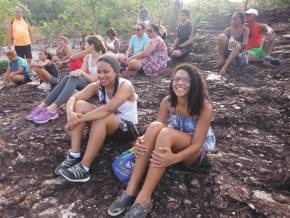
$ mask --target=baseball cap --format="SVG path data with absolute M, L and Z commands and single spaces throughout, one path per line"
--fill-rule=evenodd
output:
M 255 9 L 251 9 L 253 8 L 249 9 L 244 13 L 247 14 L 253 14 L 257 16 L 258 16 L 258 11 Z

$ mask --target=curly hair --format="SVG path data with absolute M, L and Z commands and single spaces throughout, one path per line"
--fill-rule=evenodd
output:
M 173 89 L 172 85 L 174 76 L 179 70 L 183 70 L 187 72 L 191 80 L 191 84 L 190 89 L 188 95 L 188 111 L 191 116 L 200 115 L 205 100 L 211 101 L 208 93 L 207 86 L 198 68 L 192 64 L 185 63 L 187 64 L 182 64 L 177 66 L 174 71 L 173 74 L 169 87 L 169 100 L 171 105 L 174 109 L 177 105 L 177 97 Z

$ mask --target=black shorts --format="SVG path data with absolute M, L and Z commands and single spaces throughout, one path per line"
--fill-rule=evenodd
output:
M 132 123 L 128 121 L 121 119 L 120 118 L 119 126 L 117 130 L 111 135 L 108 138 L 115 142 L 126 142 L 135 141 L 139 135 L 139 133 L 135 125 Z
M 16 50 L 17 55 L 23 58 L 30 59 L 32 59 L 32 56 L 31 45 L 27 45 L 25 46 L 14 46 L 15 48 L 15 52 Z

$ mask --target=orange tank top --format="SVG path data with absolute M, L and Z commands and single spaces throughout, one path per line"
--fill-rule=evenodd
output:
M 22 18 L 20 20 L 16 20 L 16 19 L 12 21 L 12 34 L 14 41 L 14 45 L 17 46 L 23 46 L 30 45 L 31 43 L 29 31 L 29 27 L 27 22 Z
M 249 30 L 249 37 L 247 46 L 247 50 L 249 50 L 255 48 L 259 48 L 263 42 L 264 40 L 264 35 L 262 31 L 261 26 L 259 23 L 256 23 L 255 26 L 251 26 L 249 23 L 245 23 L 245 25 Z

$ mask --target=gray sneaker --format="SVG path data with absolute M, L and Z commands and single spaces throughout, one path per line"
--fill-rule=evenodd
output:
M 59 174 L 59 170 L 64 168 L 66 168 L 64 169 L 69 168 L 75 165 L 81 161 L 81 158 L 75 158 L 69 154 L 68 154 L 63 162 L 56 167 L 55 172 L 57 175 L 61 175 Z
M 125 218 L 144 218 L 151 212 L 153 205 L 152 207 L 152 203 L 149 203 L 151 204 L 147 207 L 145 207 L 140 204 L 134 204 L 130 207 L 128 211 L 124 217 Z
M 117 199 L 109 206 L 108 210 L 108 214 L 111 216 L 116 216 L 120 215 L 123 211 L 133 204 L 134 200 L 135 200 L 136 196 L 132 196 L 128 195 L 124 190 L 121 195 L 117 197 Z

